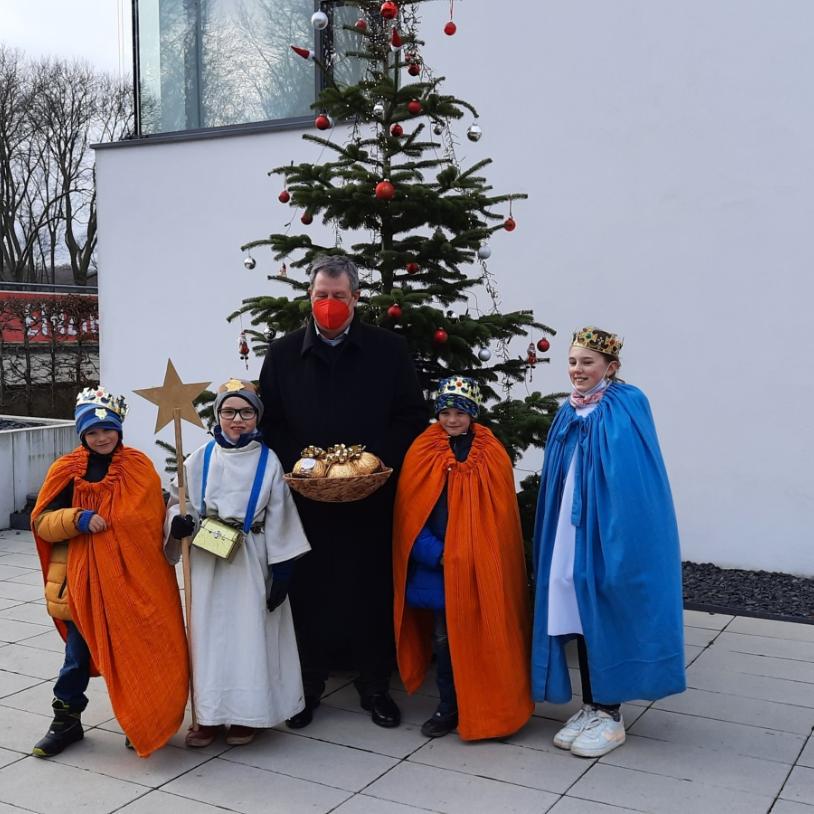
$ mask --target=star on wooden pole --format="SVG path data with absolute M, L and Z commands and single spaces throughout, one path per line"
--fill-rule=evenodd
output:
M 181 425 L 182 419 L 205 429 L 204 425 L 195 408 L 194 399 L 207 388 L 210 382 L 183 384 L 171 360 L 168 359 L 163 386 L 134 390 L 135 393 L 159 407 L 155 428 L 156 434 L 170 422 L 174 423 L 176 451 L 179 514 L 183 516 L 187 514 L 184 463 Z M 182 563 L 188 647 L 191 642 L 191 610 L 192 596 L 190 554 L 191 537 L 185 537 L 182 541 Z M 192 722 L 193 729 L 197 729 L 197 716 L 193 690 L 192 661 L 190 653 L 190 691 Z
M 135 390 L 133 392 L 157 405 L 159 409 L 154 432 L 157 433 L 174 419 L 174 411 L 178 410 L 180 419 L 185 420 L 201 428 L 205 429 L 204 425 L 195 408 L 194 399 L 207 388 L 211 382 L 204 382 L 184 384 L 181 380 L 171 360 L 168 359 L 164 380 L 162 386 Z

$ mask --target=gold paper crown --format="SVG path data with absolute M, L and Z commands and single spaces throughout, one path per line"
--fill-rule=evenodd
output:
M 623 345 L 623 340 L 614 334 L 592 326 L 588 326 L 574 332 L 572 339 L 572 346 L 580 347 L 608 355 L 618 359 L 621 350 Z
M 89 387 L 84 389 L 77 395 L 76 402 L 77 408 L 83 405 L 97 405 L 99 409 L 103 408 L 112 412 L 119 416 L 120 421 L 124 421 L 128 409 L 125 398 L 120 395 L 114 395 L 109 393 L 101 385 L 95 388 Z

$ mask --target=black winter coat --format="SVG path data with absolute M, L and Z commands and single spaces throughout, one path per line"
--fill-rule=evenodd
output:
M 361 444 L 396 470 L 383 488 L 364 500 L 341 504 L 316 502 L 294 495 L 312 550 L 296 567 L 292 593 L 304 666 L 311 660 L 309 643 L 324 635 L 326 627 L 334 628 L 332 636 L 367 623 L 363 620 L 374 618 L 382 629 L 365 634 L 370 642 L 369 649 L 381 650 L 377 642 L 392 637 L 392 515 L 397 475 L 409 446 L 427 425 L 429 414 L 405 340 L 392 332 L 362 322 L 356 316 L 344 341 L 333 348 L 317 337 L 313 323 L 270 343 L 260 376 L 260 390 L 265 409 L 261 427 L 265 442 L 274 450 L 288 473 L 307 445 Z

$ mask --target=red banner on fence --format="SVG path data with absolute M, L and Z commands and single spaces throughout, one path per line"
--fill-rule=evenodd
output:
M 53 342 L 60 344 L 75 343 L 79 341 L 98 342 L 99 336 L 98 311 L 98 297 L 94 294 L 61 294 L 46 292 L 32 292 L 0 291 L 0 330 L 4 343 L 23 344 L 26 340 L 33 344 L 49 344 Z

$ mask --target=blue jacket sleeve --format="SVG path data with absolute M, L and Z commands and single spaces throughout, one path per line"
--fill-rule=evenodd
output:
M 438 568 L 444 551 L 444 543 L 430 531 L 428 527 L 424 526 L 415 541 L 412 548 L 410 556 L 411 560 L 431 568 Z

